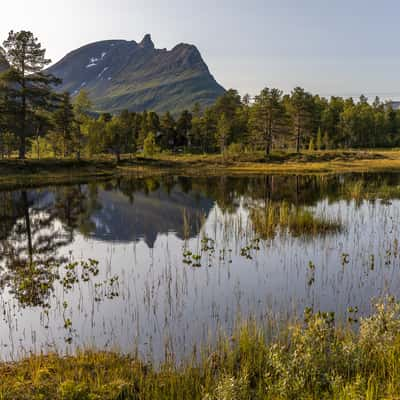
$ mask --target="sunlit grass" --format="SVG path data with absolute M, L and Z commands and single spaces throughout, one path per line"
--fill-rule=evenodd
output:
M 180 347 L 169 354 L 167 348 L 164 357 L 154 353 L 142 358 L 134 350 L 129 357 L 120 353 L 81 351 L 70 357 L 53 354 L 45 356 L 36 355 L 15 363 L 0 363 L 0 399 L 216 399 L 362 399 L 395 398 L 400 394 L 399 373 L 400 337 L 400 307 L 391 299 L 378 305 L 372 317 L 361 321 L 359 331 L 357 317 L 353 315 L 349 326 L 335 326 L 333 314 L 314 314 L 308 309 L 304 321 L 281 326 L 279 330 L 269 328 L 276 323 L 263 313 L 257 315 L 257 323 L 251 320 L 244 322 L 231 336 L 222 338 L 217 344 L 212 340 L 200 351 L 187 358 L 189 351 L 183 352 L 187 362 L 180 363 Z M 175 287 L 177 292 L 167 299 L 171 307 L 173 295 L 183 306 L 164 316 L 163 332 L 176 322 L 177 315 L 185 310 L 188 290 L 187 275 L 201 274 L 205 269 L 210 276 L 214 270 L 230 272 L 232 259 L 240 253 L 231 243 L 246 244 L 240 263 L 242 269 L 251 273 L 247 259 L 268 259 L 263 239 L 269 239 L 280 233 L 307 238 L 340 232 L 343 228 L 339 211 L 329 216 L 323 202 L 317 206 L 299 207 L 288 201 L 269 201 L 245 198 L 243 202 L 250 214 L 250 224 L 230 211 L 221 212 L 223 221 L 217 226 L 222 235 L 216 235 L 217 229 L 198 235 L 197 240 L 190 240 L 190 226 L 197 222 L 201 228 L 207 222 L 204 214 L 192 217 L 184 208 L 182 218 L 182 231 L 184 255 L 183 266 L 163 252 L 164 262 L 159 275 L 153 273 L 144 279 L 143 300 L 148 306 L 148 315 L 152 317 L 158 301 L 158 293 L 165 287 Z M 350 271 L 355 275 L 357 268 L 348 268 L 350 256 L 365 268 L 359 278 L 360 284 L 386 279 L 383 270 L 388 271 L 390 262 L 396 259 L 398 246 L 396 232 L 386 231 L 395 245 L 382 247 L 387 257 L 375 266 L 373 253 L 366 253 L 364 258 L 371 260 L 371 266 L 350 248 L 350 254 L 342 253 L 342 264 L 337 275 Z M 345 183 L 343 200 L 354 199 L 395 198 L 398 188 L 387 183 L 369 183 L 367 178 L 361 181 Z M 90 281 L 87 270 L 95 276 L 99 273 L 96 265 L 76 264 L 67 267 L 67 274 L 61 276 L 65 293 L 75 285 L 80 289 Z M 307 271 L 305 275 L 307 287 L 316 286 L 314 269 L 323 271 L 324 264 L 291 260 L 281 265 L 282 270 L 286 269 L 288 282 L 303 276 L 299 271 Z M 22 278 L 17 293 L 33 292 L 38 288 L 47 293 L 48 285 L 37 286 L 29 273 L 41 272 L 35 268 L 25 269 L 17 268 Z M 364 224 L 358 222 L 355 210 L 345 221 L 354 227 L 357 243 L 361 242 Z M 340 281 L 331 280 L 331 284 L 338 294 L 338 302 L 348 303 L 344 299 L 349 292 L 342 289 Z M 121 276 L 121 298 L 130 293 L 124 283 L 140 276 L 135 274 L 127 279 Z M 225 311 L 234 321 L 238 316 L 238 309 L 232 306 Z M 392 217 L 380 210 L 381 221 L 384 227 Z M 96 289 L 94 297 L 85 297 L 86 302 L 95 304 L 99 300 Z M 150 180 L 144 185 L 151 191 L 160 187 Z M 67 313 L 64 328 L 68 330 L 73 322 Z M 14 308 L 9 308 L 6 317 L 15 320 Z M 56 307 L 66 309 L 68 305 L 59 298 Z M 111 291 L 103 294 L 107 299 L 115 293 L 111 278 Z M 152 360 L 167 359 L 162 365 L 147 363 Z M 192 267 L 205 267 L 191 270 L 184 261 L 188 257 Z M 189 349 L 194 341 L 178 342 Z M 377 274 L 368 280 L 365 276 L 375 270 Z M 100 281 L 95 281 L 94 288 L 103 288 Z M 18 329 L 26 322 L 19 316 Z M 219 290 L 225 294 L 229 289 L 219 285 Z M 219 314 L 217 309 L 214 318 L 228 318 Z M 393 277 L 398 265 L 393 263 Z M 369 295 L 359 301 L 369 302 Z M 130 324 L 124 315 L 121 321 Z M 242 303 L 250 298 L 240 298 Z M 199 285 L 200 290 L 208 288 Z
M 263 206 L 250 209 L 250 217 L 253 224 L 255 232 L 263 238 L 267 238 L 274 237 L 278 231 L 285 233 L 287 232 L 294 236 L 313 236 L 340 232 L 342 225 L 340 221 L 326 216 L 317 216 L 310 210 L 300 207 L 296 207 L 285 202 L 275 202 L 269 201 Z
M 95 157 L 84 156 L 82 162 L 73 158 L 63 159 L 58 159 L 46 154 L 44 158 L 39 160 L 32 156 L 26 160 L 21 161 L 14 158 L 0 161 L 0 185 L 16 185 L 23 179 L 25 183 L 54 182 L 60 182 L 79 177 L 116 177 L 129 174 L 141 176 L 162 175 L 168 173 L 183 173 L 187 175 L 196 176 L 230 174 L 265 174 L 270 173 L 323 174 L 376 171 L 400 171 L 400 150 L 376 150 L 372 151 L 358 150 L 350 151 L 330 150 L 328 151 L 304 151 L 299 154 L 288 151 L 273 152 L 267 159 L 261 151 L 245 151 L 238 155 L 204 154 L 182 154 L 160 153 L 151 158 L 146 158 L 138 154 L 126 154 L 121 156 L 121 162 L 117 165 L 113 156 L 109 154 L 96 155 Z
M 0 398 L 4 400 L 27 399 L 122 399 L 213 399 L 217 400 L 280 399 L 393 399 L 400 395 L 400 304 L 390 297 L 376 303 L 375 311 L 371 317 L 360 320 L 360 327 L 355 329 L 350 325 L 339 327 L 335 325 L 335 315 L 327 313 L 312 313 L 309 309 L 305 314 L 304 321 L 290 324 L 274 333 L 267 329 L 268 321 L 264 324 L 257 324 L 251 320 L 241 324 L 231 337 L 221 339 L 215 347 L 196 355 L 180 365 L 170 362 L 157 366 L 142 362 L 137 355 L 126 356 L 121 354 L 91 351 L 81 352 L 72 357 L 62 357 L 55 354 L 44 356 L 32 356 L 20 362 L 0 364 Z
M 386 183 L 381 184 L 371 183 L 361 180 L 357 180 L 357 181 L 346 184 L 344 188 L 344 193 L 345 197 L 348 197 L 357 201 L 378 199 L 385 200 L 396 199 L 400 198 L 400 186 L 396 185 L 389 185 Z

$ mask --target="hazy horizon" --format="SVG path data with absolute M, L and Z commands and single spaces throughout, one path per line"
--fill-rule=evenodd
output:
M 397 38 L 400 28 L 396 20 L 400 5 L 391 0 L 375 3 L 358 0 L 347 2 L 340 0 L 332 4 L 322 4 L 315 0 L 305 0 L 299 8 L 295 1 L 283 0 L 278 5 L 271 1 L 251 0 L 245 5 L 238 0 L 215 3 L 209 0 L 200 3 L 180 0 L 171 0 L 168 5 L 160 0 L 146 1 L 116 0 L 112 2 L 101 0 L 87 0 L 82 5 L 78 0 L 62 1 L 39 0 L 25 4 L 18 2 L 4 4 L 0 20 L 0 41 L 5 40 L 10 29 L 17 30 L 25 29 L 33 31 L 47 50 L 47 55 L 55 62 L 74 49 L 91 42 L 109 39 L 119 39 L 140 41 L 146 33 L 150 33 L 157 48 L 171 48 L 181 42 L 191 43 L 197 46 L 215 78 L 226 88 L 236 88 L 241 93 L 257 94 L 264 86 L 278 87 L 287 92 L 299 85 L 312 92 L 326 96 L 337 95 L 352 97 L 364 94 L 371 98 L 378 95 L 384 98 L 400 99 L 400 89 L 395 84 L 400 62 L 400 56 L 396 51 Z

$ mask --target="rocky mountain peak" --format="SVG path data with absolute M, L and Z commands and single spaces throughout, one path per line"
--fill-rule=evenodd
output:
M 4 70 L 8 69 L 9 66 L 4 54 L 4 50 L 0 47 L 0 72 L 4 71 Z
M 143 39 L 140 43 L 139 46 L 143 48 L 155 49 L 155 46 L 153 42 L 150 34 L 146 34 Z
M 73 97 L 83 89 L 88 92 L 94 106 L 94 112 L 105 112 L 118 113 L 126 109 L 130 111 L 138 111 L 151 110 L 159 112 L 169 111 L 173 113 L 178 113 L 185 109 L 191 109 L 197 102 L 204 108 L 214 103 L 217 98 L 225 92 L 224 88 L 219 85 L 211 74 L 200 53 L 195 46 L 181 43 L 170 50 L 156 50 L 151 35 L 147 33 L 141 42 L 120 40 L 105 40 L 88 44 L 67 54 L 64 58 L 51 67 L 46 71 L 63 80 L 62 85 L 56 87 L 57 91 L 62 92 L 69 91 Z

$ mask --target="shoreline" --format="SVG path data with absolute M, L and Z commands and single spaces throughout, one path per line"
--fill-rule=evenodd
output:
M 32 355 L 22 360 L 13 362 L 0 362 L 0 398 L 5 400 L 26 399 L 80 399 L 84 400 L 129 399 L 189 399 L 208 400 L 235 399 L 239 400 L 272 398 L 277 399 L 311 398 L 358 399 L 398 398 L 400 373 L 399 363 L 400 341 L 399 319 L 400 303 L 387 298 L 377 302 L 375 312 L 370 317 L 361 319 L 359 329 L 354 330 L 350 322 L 344 326 L 336 325 L 333 313 L 305 313 L 304 321 L 290 324 L 282 330 L 273 330 L 271 325 L 260 326 L 250 319 L 237 327 L 232 336 L 220 338 L 215 346 L 199 349 L 183 363 L 176 363 L 172 354 L 159 366 L 144 361 L 138 354 L 126 355 L 116 352 L 89 350 L 66 356 L 56 354 Z M 356 397 L 348 397 L 352 393 L 357 393 Z
M 263 159 L 262 155 L 258 154 L 224 157 L 220 155 L 160 155 L 150 158 L 124 156 L 118 165 L 110 156 L 96 159 L 86 159 L 79 161 L 72 159 L 56 159 L 52 158 L 40 160 L 29 159 L 25 160 L 0 160 L 0 189 L 37 186 L 43 184 L 58 184 L 95 179 L 113 179 L 126 176 L 142 178 L 146 177 L 172 174 L 193 177 L 200 176 L 236 175 L 265 175 L 269 174 L 324 175 L 342 173 L 391 172 L 400 172 L 400 151 L 344 151 L 306 152 L 298 154 L 284 153 L 273 155 L 267 160 Z

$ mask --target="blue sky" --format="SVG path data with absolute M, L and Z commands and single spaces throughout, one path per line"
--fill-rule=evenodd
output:
M 326 96 L 333 95 L 356 96 L 363 92 L 372 98 L 376 93 L 388 98 L 400 98 L 400 24 L 398 20 L 400 13 L 400 3 L 392 0 L 371 1 L 367 0 L 296 0 L 196 0 L 14 0 L 1 5 L 0 20 L 0 39 L 5 39 L 9 30 L 29 29 L 33 31 L 47 49 L 50 57 L 56 61 L 68 52 L 89 42 L 106 39 L 123 39 L 140 41 L 145 33 L 151 33 L 156 46 L 160 48 L 170 48 L 181 41 L 194 44 L 199 48 L 212 73 L 223 86 L 236 88 L 242 93 L 255 94 L 265 86 L 278 87 L 287 91 L 297 85 Z

